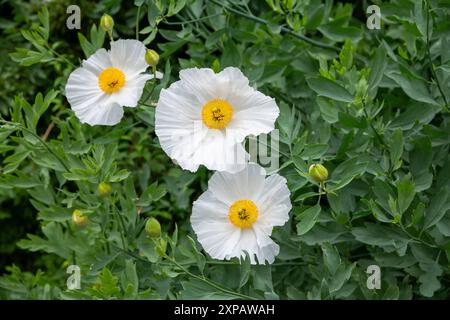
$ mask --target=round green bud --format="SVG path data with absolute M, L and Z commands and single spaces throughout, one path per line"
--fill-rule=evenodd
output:
M 74 224 L 80 227 L 84 226 L 86 225 L 88 221 L 88 217 L 82 214 L 83 213 L 79 210 L 77 209 L 73 211 L 72 216 L 72 220 Z
M 309 174 L 311 178 L 317 182 L 321 183 L 328 179 L 328 170 L 321 164 L 312 164 L 309 168 Z
M 111 192 L 111 186 L 110 184 L 105 182 L 101 182 L 98 186 L 98 188 L 97 188 L 100 195 L 104 197 L 104 196 L 108 196 Z
M 147 64 L 153 67 L 155 67 L 158 63 L 160 58 L 158 53 L 155 51 L 151 49 L 148 49 L 146 50 L 145 59 L 147 63 Z
M 148 235 L 152 238 L 159 238 L 161 235 L 161 226 L 157 219 L 156 219 L 152 217 L 148 219 L 145 225 L 145 230 Z
M 106 32 L 111 33 L 114 27 L 114 19 L 109 15 L 105 13 L 101 18 L 100 23 L 101 28 Z

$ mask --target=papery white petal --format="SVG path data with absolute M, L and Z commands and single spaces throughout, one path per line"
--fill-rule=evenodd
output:
M 253 135 L 257 136 L 263 133 L 267 134 L 273 130 L 275 126 L 275 122 L 279 114 L 279 109 L 274 99 L 263 94 L 253 89 L 250 89 L 229 99 L 235 108 L 235 112 L 232 120 L 226 128 L 227 133 L 234 135 L 238 141 L 242 141 L 246 136 Z
M 116 41 L 111 42 L 110 58 L 113 66 L 123 71 L 128 76 L 132 78 L 138 74 L 145 72 L 148 67 L 145 57 L 146 49 L 143 43 L 139 41 L 130 39 L 121 39 Z
M 80 110 L 74 110 L 76 115 L 82 123 L 86 123 L 92 126 L 95 125 L 107 125 L 111 126 L 119 123 L 123 116 L 123 107 L 118 104 L 114 103 L 110 103 L 108 104 L 94 104 L 87 108 Z
M 102 48 L 98 50 L 86 60 L 85 59 L 82 63 L 83 68 L 84 68 L 91 72 L 98 77 L 99 74 L 104 70 L 113 66 L 110 57 L 110 56 L 106 49 Z
M 207 68 L 188 68 L 180 71 L 179 75 L 181 80 L 180 85 L 182 85 L 183 89 L 188 92 L 191 92 L 198 103 L 199 108 L 203 106 L 207 102 L 211 100 L 220 98 L 217 94 L 217 89 L 218 85 L 216 75 L 211 69 Z
M 273 226 L 281 226 L 285 224 L 285 222 L 289 220 L 289 213 L 292 207 L 290 199 L 290 192 L 287 186 L 287 182 L 285 178 L 276 174 L 270 176 L 265 180 L 263 189 L 256 201 L 260 214 L 260 219 Z
M 138 102 L 142 96 L 143 90 L 147 81 L 152 77 L 147 74 L 140 74 L 131 79 L 126 81 L 124 86 L 117 92 L 111 94 L 111 100 L 123 106 L 132 107 L 136 107 Z
M 208 190 L 212 192 L 220 201 L 222 201 L 229 206 L 239 199 L 248 199 L 254 201 L 259 198 L 261 192 L 264 186 L 265 176 L 265 170 L 257 164 L 248 164 L 244 169 L 234 174 L 226 172 L 216 172 L 210 179 L 208 185 Z

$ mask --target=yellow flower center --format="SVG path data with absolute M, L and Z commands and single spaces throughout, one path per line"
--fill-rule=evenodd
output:
M 243 200 L 239 200 L 235 202 L 230 206 L 229 211 L 229 219 L 231 223 L 237 227 L 242 228 L 250 228 L 257 219 L 258 217 L 258 209 L 254 202 L 250 200 L 244 199 Z
M 102 91 L 108 94 L 114 93 L 120 90 L 124 86 L 125 82 L 125 74 L 118 68 L 111 67 L 106 69 L 101 72 L 98 78 L 98 84 Z
M 203 123 L 208 127 L 212 129 L 221 129 L 225 128 L 232 118 L 233 112 L 233 107 L 227 101 L 218 99 L 214 99 L 207 102 L 203 107 L 202 111 L 202 115 Z

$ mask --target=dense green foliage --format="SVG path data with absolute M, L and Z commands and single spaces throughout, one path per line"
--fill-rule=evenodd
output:
M 442 0 L 415 1 L 411 0 L 372 1 L 381 8 L 382 20 L 380 31 L 366 28 L 366 1 L 355 4 L 307 0 L 226 1 L 210 0 L 118 0 L 80 1 L 82 30 L 66 29 L 66 9 L 71 1 L 48 1 L 44 8 L 40 1 L 2 0 L 0 63 L 0 171 L 0 299 L 141 298 L 173 299 L 180 298 L 382 299 L 449 298 L 450 283 L 450 156 L 450 79 L 450 2 Z M 189 223 L 192 203 L 206 188 L 210 173 L 204 168 L 193 174 L 174 165 L 161 149 L 154 133 L 154 107 L 161 90 L 177 80 L 179 69 L 198 66 L 220 70 L 227 66 L 239 66 L 255 88 L 276 99 L 281 111 L 277 124 L 280 134 L 280 174 L 287 178 L 293 205 L 290 221 L 283 227 L 275 229 L 273 237 L 282 249 L 273 265 L 252 266 L 247 262 L 211 260 L 196 241 Z M 149 80 L 138 109 L 127 109 L 121 124 L 111 127 L 81 125 L 66 101 L 63 90 L 69 73 L 98 48 L 109 46 L 105 33 L 96 26 L 105 11 L 115 18 L 115 38 L 138 38 L 162 56 L 158 69 L 164 73 L 162 81 Z M 330 174 L 323 190 L 307 174 L 309 164 L 323 162 Z M 75 263 L 81 267 L 81 290 L 68 290 L 66 267 Z M 374 264 L 381 267 L 381 290 L 368 290 L 366 267 Z M 143 230 L 148 217 L 156 217 L 162 226 L 162 239 L 153 240 Z M 89 218 L 85 228 L 73 224 L 71 216 L 76 208 Z M 97 185 L 105 181 L 113 187 L 111 193 L 100 195 Z

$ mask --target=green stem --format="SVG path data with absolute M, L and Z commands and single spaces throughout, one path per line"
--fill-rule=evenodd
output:
M 57 52 L 47 44 L 46 45 L 47 49 L 54 55 L 61 60 L 65 62 L 74 68 L 76 68 L 76 66 L 70 61 L 62 55 Z
M 426 0 L 427 19 L 426 24 L 426 38 L 427 56 L 429 60 L 430 68 L 432 75 L 436 82 L 439 92 L 442 97 L 445 104 L 444 107 L 446 111 L 450 111 L 448 106 L 448 102 L 446 97 L 444 93 L 438 78 L 433 65 L 430 48 L 429 29 L 429 24 L 430 12 L 428 0 Z
M 1 119 L 0 118 L 0 122 L 1 122 L 20 128 L 18 129 L 28 133 L 35 137 L 45 148 L 49 152 L 55 157 L 66 170 L 68 172 L 70 172 L 70 170 L 66 165 L 62 159 L 53 151 L 41 137 L 32 131 L 18 123 L 8 121 Z
M 438 248 L 438 246 L 429 243 L 425 241 L 418 237 L 416 237 L 406 230 L 406 229 L 400 221 L 398 224 L 402 231 L 411 238 L 416 241 L 432 248 Z
M 113 202 L 113 208 L 118 217 L 120 226 L 121 226 L 122 232 L 120 232 L 123 247 L 126 251 L 127 247 L 127 242 L 124 235 L 126 231 L 125 222 L 124 224 L 123 218 L 121 214 Z
M 195 23 L 201 21 L 202 21 L 218 16 L 223 15 L 220 13 L 216 13 L 218 14 L 214 14 L 199 18 L 195 19 L 188 20 L 184 20 L 179 22 L 176 22 L 164 21 L 164 24 L 173 25 L 183 25 L 189 23 Z
M 373 131 L 376 137 L 379 141 L 382 147 L 386 147 L 386 146 L 383 139 L 375 128 L 372 123 L 372 118 L 370 117 L 369 116 L 366 110 L 366 107 L 364 101 L 363 104 L 363 111 L 365 115 L 366 119 L 367 120 L 369 125 Z
M 174 259 L 170 257 L 167 254 L 163 257 L 165 258 L 180 269 L 186 274 L 191 277 L 206 283 L 211 286 L 225 293 L 236 296 L 243 299 L 252 300 L 256 300 L 254 297 L 248 296 L 222 287 L 206 278 L 192 273 Z M 128 255 L 136 259 L 145 263 L 154 264 L 146 260 L 132 252 L 119 248 L 115 246 L 115 248 Z M 217 261 L 216 264 L 235 264 L 233 263 L 229 263 L 221 262 Z M 160 264 L 165 264 L 161 262 Z
M 136 18 L 136 40 L 139 40 L 139 26 L 140 16 L 141 6 L 138 6 Z
M 166 255 L 165 258 L 174 264 L 179 268 L 185 273 L 191 277 L 206 283 L 211 286 L 225 293 L 236 296 L 243 299 L 250 300 L 257 300 L 253 297 L 249 296 L 236 292 L 232 291 L 221 286 L 215 283 L 204 277 L 202 277 L 192 273 L 174 259 Z
M 281 32 L 291 35 L 294 37 L 304 41 L 314 46 L 335 51 L 336 52 L 340 52 L 340 49 L 334 46 L 317 41 L 307 37 L 301 34 L 299 34 L 288 28 L 281 25 Z M 269 25 L 268 21 L 253 15 L 248 14 L 246 13 L 227 6 L 217 0 L 209 0 L 214 4 L 221 7 L 226 10 L 235 14 L 264 25 Z

